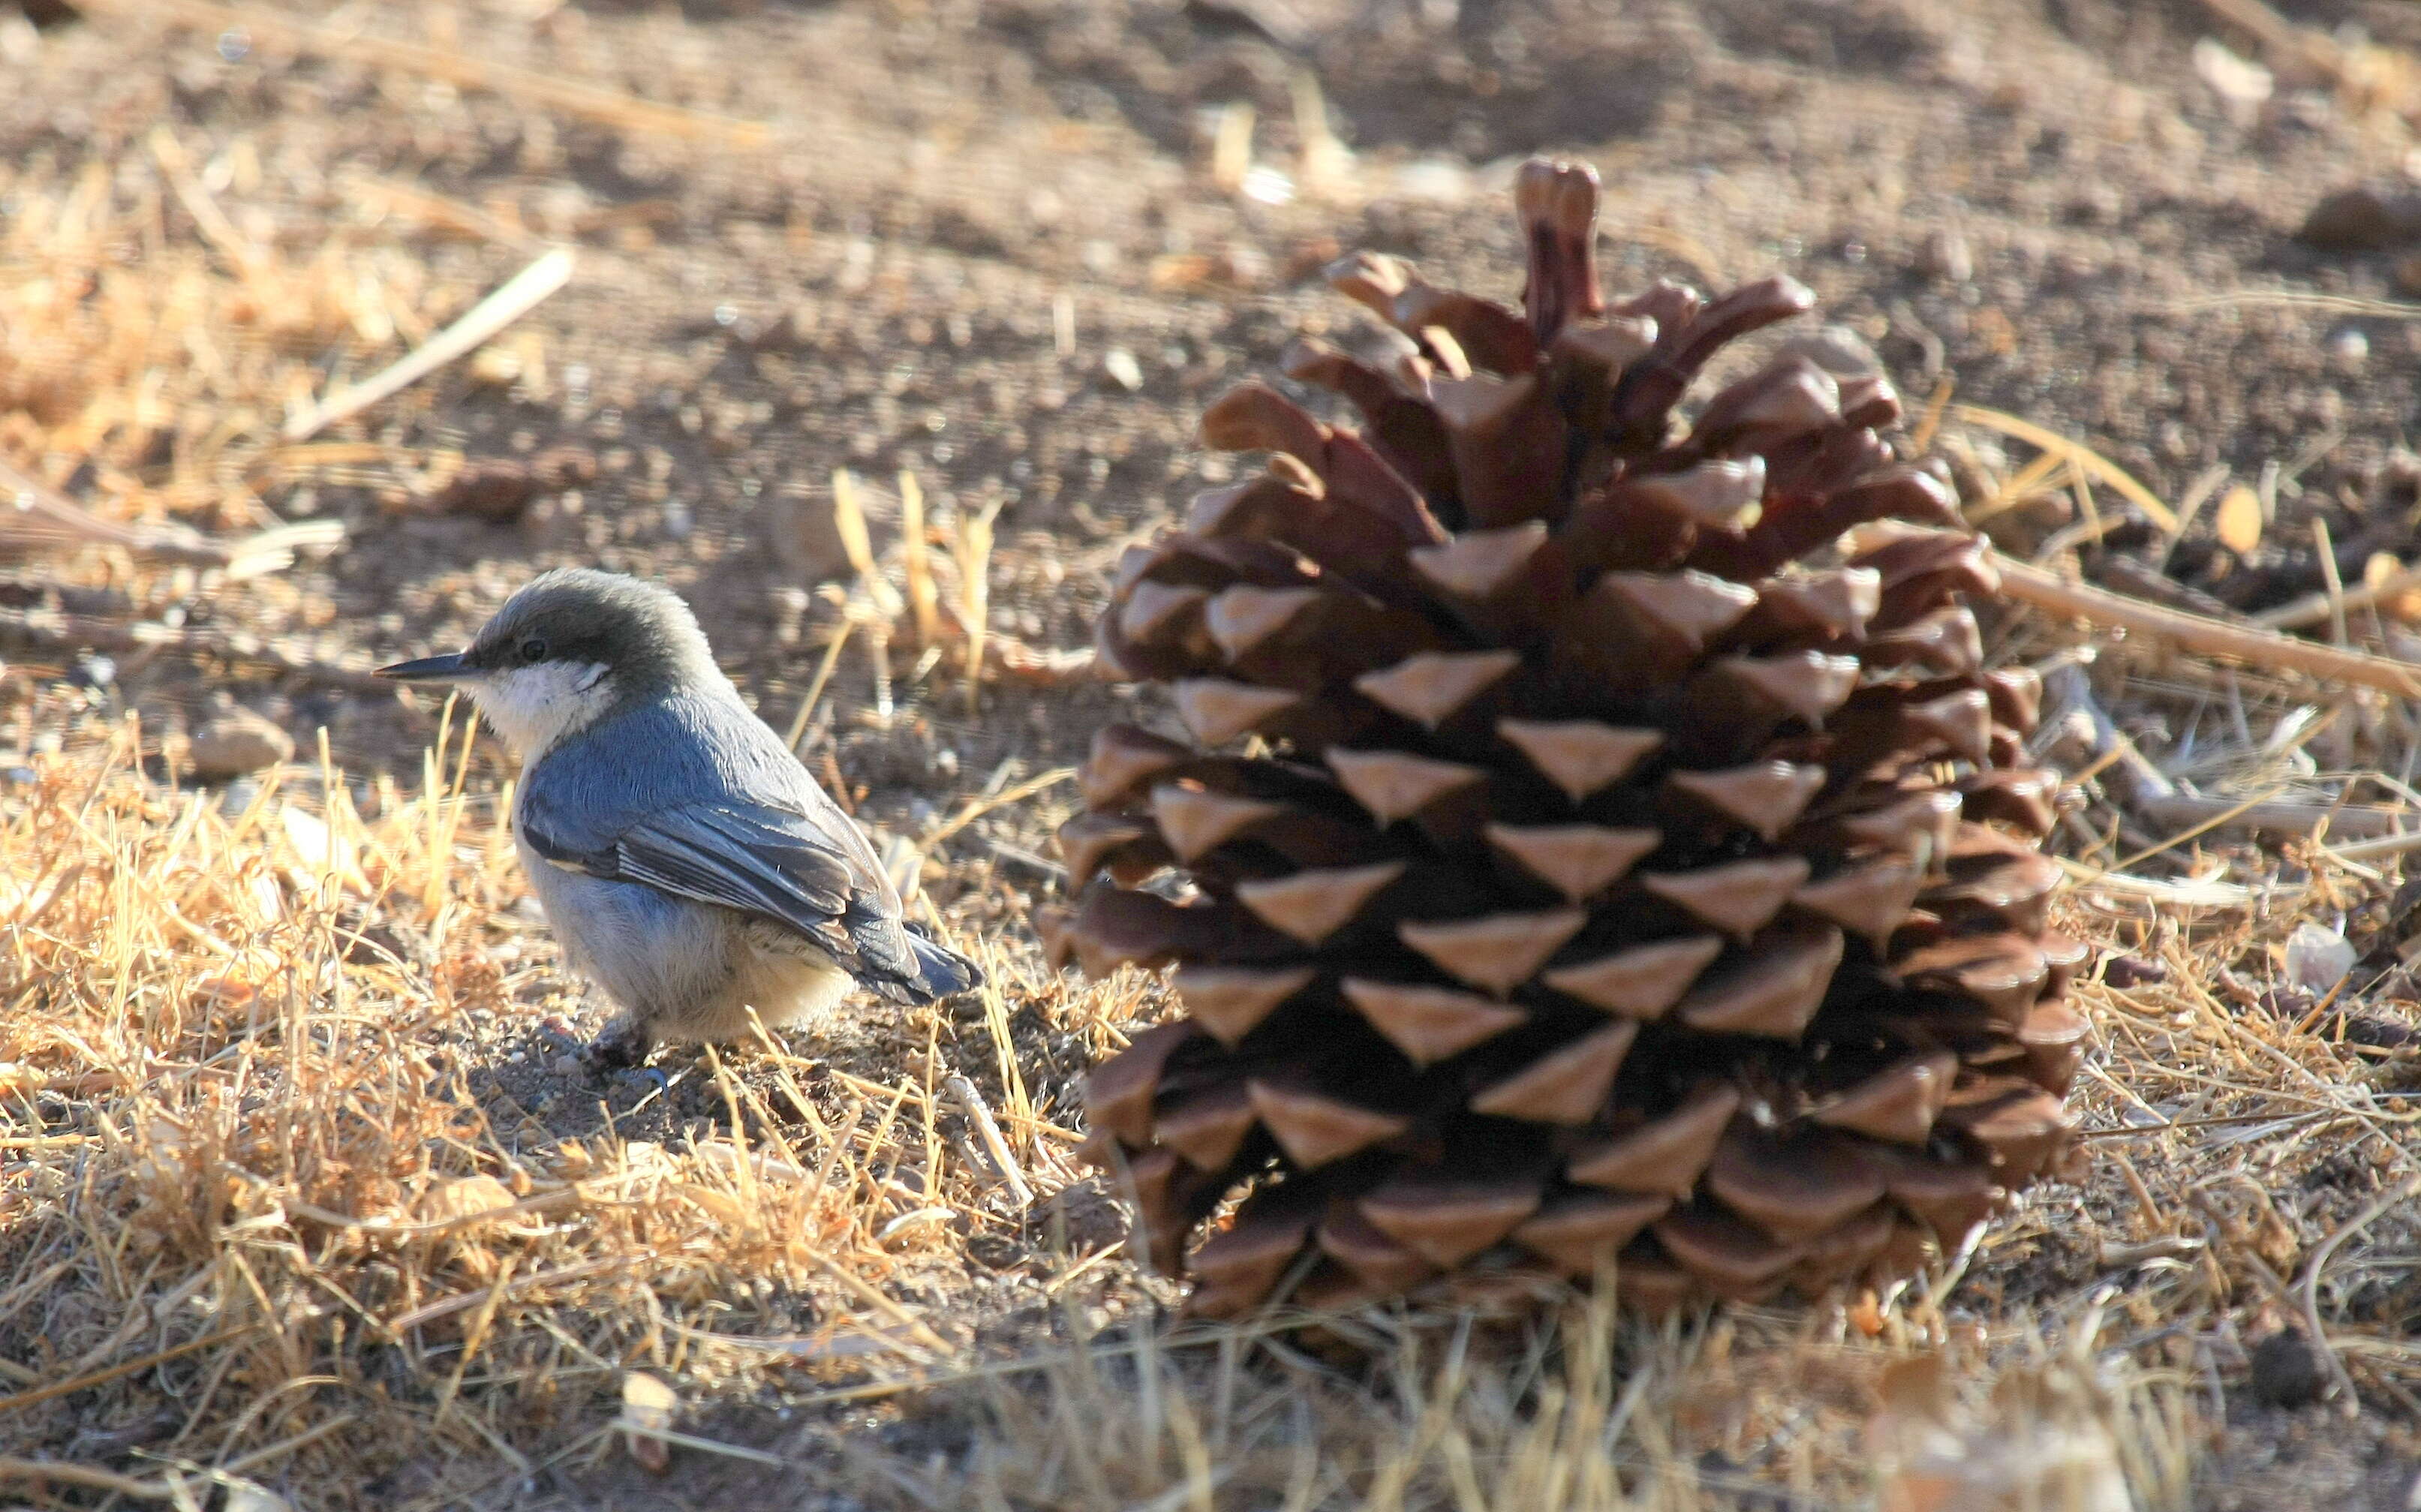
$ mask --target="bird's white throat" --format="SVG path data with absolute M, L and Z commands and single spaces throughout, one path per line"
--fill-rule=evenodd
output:
M 562 740 L 597 719 L 613 705 L 614 692 L 604 664 L 546 662 L 535 665 L 505 668 L 465 685 L 474 701 L 509 748 L 526 762 L 536 760 Z

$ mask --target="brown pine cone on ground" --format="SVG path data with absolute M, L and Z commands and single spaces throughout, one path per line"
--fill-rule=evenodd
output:
M 1312 1305 L 1599 1272 L 1612 1260 L 1621 1296 L 1644 1307 L 1893 1282 L 1967 1242 L 2007 1197 L 2062 1161 L 2072 1126 L 2061 1104 L 2087 1035 L 2065 990 L 2084 949 L 2046 930 L 2054 779 L 2020 764 L 2040 688 L 2025 670 L 1986 670 L 1968 599 L 1995 591 L 1983 542 L 1960 530 L 1942 470 L 1900 461 L 1881 435 L 1902 413 L 1889 383 L 1787 354 L 1714 393 L 1684 422 L 1674 407 L 1720 348 L 1810 307 L 1805 288 L 1774 277 L 1712 299 L 1671 283 L 1608 305 L 1592 266 L 1598 182 L 1588 168 L 1533 162 L 1516 190 L 1529 268 L 1520 311 L 1426 283 L 1402 261 L 1366 254 L 1335 266 L 1330 279 L 1406 338 L 1401 358 L 1382 366 L 1308 341 L 1289 353 L 1289 376 L 1344 397 L 1364 428 L 1331 428 L 1268 386 L 1245 384 L 1204 417 L 1211 445 L 1271 454 L 1266 473 L 1198 497 L 1181 527 L 1122 563 L 1099 645 L 1117 676 L 1166 684 L 1190 740 L 1117 725 L 1101 732 L 1081 777 L 1086 810 L 1059 834 L 1083 898 L 1051 941 L 1090 973 L 1171 965 L 1187 1012 L 1094 1070 L 1087 1090 L 1097 1157 L 1130 1173 L 1150 1257 L 1195 1279 L 1195 1311 L 1230 1317 L 1288 1286 Z M 1204 1235 L 1205 1219 L 1242 1193 L 1232 1224 Z M 1173 867 L 1185 887 L 1143 889 Z

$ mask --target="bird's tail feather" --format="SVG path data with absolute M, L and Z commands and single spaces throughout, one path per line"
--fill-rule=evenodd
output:
M 917 970 L 914 987 L 933 999 L 944 998 L 981 987 L 985 979 L 983 972 L 969 959 L 931 941 L 912 929 L 909 937 Z

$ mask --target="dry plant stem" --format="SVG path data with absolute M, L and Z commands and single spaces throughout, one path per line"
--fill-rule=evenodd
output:
M 2316 517 L 2312 522 L 2315 547 L 2323 575 L 2332 643 L 2339 647 L 2349 645 L 2346 594 L 2336 563 L 2334 545 L 2326 521 Z
M 2280 630 L 2301 629 L 2329 620 L 2332 611 L 2332 597 L 2323 590 L 2250 616 L 2253 621 L 2266 628 Z M 2350 612 L 2376 605 L 2421 585 L 2421 563 L 2408 565 L 2378 582 L 2345 589 L 2339 601 L 2344 611 Z
M 289 444 L 305 441 L 327 426 L 352 415 L 470 352 L 563 287 L 571 275 L 576 258 L 570 247 L 556 247 L 547 251 L 429 341 L 372 377 L 334 394 L 289 420 L 282 434 Z
M 2087 475 L 2117 491 L 2145 513 L 2164 533 L 2174 536 L 2179 528 L 2179 517 L 2143 484 L 2092 449 L 2023 419 L 1981 406 L 1956 404 L 1948 412 L 1953 418 L 1982 426 L 2040 448 L 2065 455 L 2078 475 Z
M 532 101 L 608 124 L 741 148 L 762 147 L 768 135 L 764 123 L 729 118 L 651 102 L 617 90 L 488 60 L 463 52 L 360 35 L 256 8 L 213 5 L 202 0 L 92 0 L 80 8 L 96 13 L 146 16 L 211 33 L 242 32 L 259 41 L 318 55 L 411 73 Z
M 95 543 L 117 546 L 137 556 L 173 564 L 226 569 L 232 577 L 246 578 L 290 567 L 299 550 L 329 548 L 341 542 L 345 529 L 338 521 L 309 522 L 274 529 L 235 542 L 213 542 L 180 525 L 122 524 L 91 513 L 39 478 L 0 459 L 0 494 L 12 495 L 13 509 L 0 508 L 0 546 L 20 550 L 77 547 Z
M 1995 553 L 1991 560 L 2002 576 L 2004 595 L 2045 611 L 2168 639 L 2187 649 L 2278 671 L 2290 671 L 2381 690 L 2405 698 L 2421 698 L 2421 666 L 2382 656 L 2324 646 L 2268 631 L 2236 627 L 2135 600 L 2079 583 Z
M 2325 823 L 2330 834 L 2366 840 L 2385 837 L 2403 838 L 2399 826 L 2421 821 L 2421 815 L 2372 805 L 2348 806 L 2288 802 L 2243 803 L 2226 799 L 2171 794 L 2145 794 L 2134 799 L 2131 806 L 2145 818 L 2165 825 L 2197 825 L 2225 817 L 2224 825 L 2287 834 L 2307 835 Z
M 954 1075 L 945 1080 L 945 1087 L 961 1104 L 974 1124 L 984 1149 L 1021 1209 L 1032 1206 L 1035 1196 L 978 1088 L 966 1077 Z

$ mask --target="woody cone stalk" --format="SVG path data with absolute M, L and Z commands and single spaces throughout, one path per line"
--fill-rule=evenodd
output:
M 1669 282 L 1608 304 L 1592 266 L 1599 186 L 1589 168 L 1534 161 L 1515 192 L 1529 265 L 1520 310 L 1428 284 L 1400 260 L 1364 254 L 1332 269 L 1331 283 L 1410 340 L 1391 366 L 1304 341 L 1286 359 L 1289 377 L 1340 394 L 1363 428 L 1331 428 L 1269 386 L 1247 382 L 1204 416 L 1210 444 L 1270 454 L 1265 473 L 1198 497 L 1180 528 L 1122 562 L 1099 644 L 1116 676 L 1166 684 L 1189 739 L 1119 724 L 1101 731 L 1081 774 L 1085 809 L 1058 836 L 1083 896 L 1050 942 L 1089 973 L 1170 965 L 1186 1012 L 1093 1070 L 1087 1091 L 1096 1158 L 1129 1171 L 1154 1263 L 1195 1278 L 1194 1311 L 1231 1317 L 1291 1289 L 1310 1305 L 1614 1270 L 1622 1298 L 1648 1308 L 1893 1282 L 1966 1243 L 2009 1194 L 2062 1162 L 2072 1129 L 2062 1104 L 2087 1033 L 2066 990 L 2084 948 L 2046 930 L 2054 780 L 2020 763 L 2040 687 L 2025 670 L 1985 670 L 1970 600 L 1996 588 L 1981 542 L 1960 529 L 1941 471 L 1901 461 L 1882 435 L 1902 413 L 1889 383 L 1787 355 L 1715 392 L 1684 422 L 1675 406 L 1723 346 L 1811 306 L 1804 287 L 1773 277 L 1712 299 Z M 1242 1192 L 1232 1224 L 1205 1233 L 1208 1217 Z M 1191 887 L 1142 889 L 1172 867 Z

